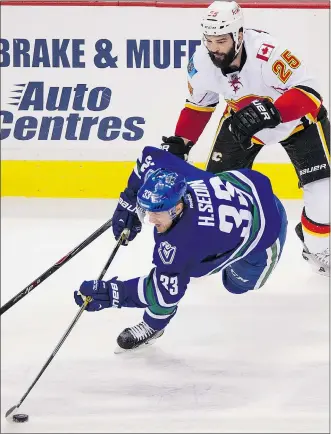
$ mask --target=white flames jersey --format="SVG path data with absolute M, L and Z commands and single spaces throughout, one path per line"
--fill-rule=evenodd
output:
M 279 98 L 284 92 L 298 85 L 305 86 L 305 92 L 316 104 L 317 109 L 322 103 L 313 93 L 320 93 L 314 79 L 309 74 L 302 60 L 298 58 L 286 47 L 281 45 L 269 34 L 261 31 L 246 29 L 244 33 L 244 45 L 247 57 L 245 64 L 240 71 L 223 75 L 222 71 L 213 64 L 209 56 L 207 48 L 203 44 L 197 48 L 188 65 L 188 81 L 189 95 L 187 99 L 186 107 L 196 110 L 213 111 L 219 100 L 219 96 L 223 96 L 227 103 L 227 108 L 223 116 L 228 117 L 231 109 L 235 112 L 246 106 L 255 99 L 267 98 L 273 102 Z M 284 140 L 294 132 L 302 129 L 302 123 L 300 119 L 286 123 L 282 123 L 273 129 L 264 129 L 254 136 L 253 142 L 263 144 L 272 144 Z M 314 122 L 313 116 L 307 115 L 309 121 Z M 308 87 L 316 92 L 310 93 Z

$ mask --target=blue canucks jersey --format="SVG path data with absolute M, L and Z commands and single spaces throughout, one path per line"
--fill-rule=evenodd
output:
M 145 307 L 144 321 L 156 330 L 164 328 L 177 311 L 178 303 L 183 296 L 192 277 L 199 277 L 222 271 L 226 267 L 251 253 L 263 251 L 272 245 L 279 235 L 281 220 L 269 179 L 260 173 L 249 169 L 235 170 L 214 174 L 201 170 L 169 153 L 154 147 L 145 147 L 128 181 L 128 187 L 137 192 L 142 185 L 149 171 L 164 168 L 184 175 L 188 185 L 184 210 L 181 216 L 167 232 L 158 234 L 155 228 L 154 235 L 155 245 L 153 255 L 154 267 L 148 275 L 129 280 L 124 283 L 130 295 L 127 302 L 127 307 Z

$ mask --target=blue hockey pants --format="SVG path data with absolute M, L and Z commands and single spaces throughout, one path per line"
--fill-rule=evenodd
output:
M 287 227 L 287 218 L 285 210 L 279 199 L 275 196 L 278 210 L 281 216 L 282 221 L 279 236 L 272 246 L 261 252 L 249 254 L 243 258 L 225 268 L 222 272 L 222 276 L 223 284 L 228 291 L 235 294 L 241 294 L 251 290 L 257 289 L 263 286 L 266 282 L 275 268 L 278 262 L 282 252 L 286 237 Z

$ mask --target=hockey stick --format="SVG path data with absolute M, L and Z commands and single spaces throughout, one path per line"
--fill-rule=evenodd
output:
M 110 219 L 75 248 L 53 265 L 46 271 L 31 283 L 15 296 L 6 303 L 0 308 L 0 315 L 1 315 L 34 289 L 36 287 L 66 263 L 80 252 L 103 233 L 112 225 L 112 219 Z
M 64 334 L 52 353 L 31 385 L 18 403 L 12 407 L 6 412 L 5 416 L 8 422 L 14 422 L 14 411 L 19 408 L 37 382 L 53 359 L 59 350 L 77 322 L 88 304 L 93 298 L 87 296 L 84 302 Z M 124 229 L 117 243 L 104 267 L 97 280 L 102 280 L 118 250 L 121 245 L 128 237 L 130 233 L 129 229 Z

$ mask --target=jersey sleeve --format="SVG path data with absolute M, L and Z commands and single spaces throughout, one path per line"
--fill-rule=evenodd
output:
M 257 54 L 262 63 L 262 76 L 265 83 L 280 93 L 280 97 L 274 102 L 282 117 L 282 122 L 289 122 L 310 114 L 314 117 L 320 108 L 322 103 L 322 99 L 317 82 L 314 77 L 310 74 L 303 60 L 295 55 L 296 53 L 283 46 L 274 46 L 270 44 L 262 44 Z
M 204 56 L 204 47 L 198 47 L 197 52 L 190 58 L 187 67 L 188 92 L 186 102 L 186 107 L 197 110 L 204 110 L 212 112 L 215 110 L 216 106 L 219 102 L 219 94 L 208 90 L 208 70 L 206 67 Z
M 193 172 L 199 172 L 199 176 L 203 178 L 207 176 L 207 172 L 197 168 L 168 152 L 151 146 L 148 146 L 143 149 L 142 155 L 137 160 L 133 170 L 129 178 L 127 187 L 137 192 L 145 180 L 150 171 L 154 171 L 165 166 L 168 170 L 172 170 L 180 173 L 184 176 L 187 177 L 191 176 Z
M 219 95 L 212 91 L 208 90 L 208 71 L 205 70 L 205 66 L 201 57 L 203 57 L 203 47 L 198 47 L 195 53 L 188 62 L 187 71 L 187 76 L 188 92 L 184 108 L 181 112 L 175 129 L 175 135 L 189 139 L 194 143 L 196 143 L 203 131 L 216 107 L 219 102 Z
M 172 270 L 162 269 L 162 267 L 154 267 L 151 271 L 148 276 L 144 276 L 132 279 L 124 282 L 128 294 L 125 307 L 145 307 L 143 319 L 149 326 L 156 330 L 160 330 L 166 327 L 169 322 L 176 314 L 179 302 L 184 295 L 190 279 L 185 273 Z

